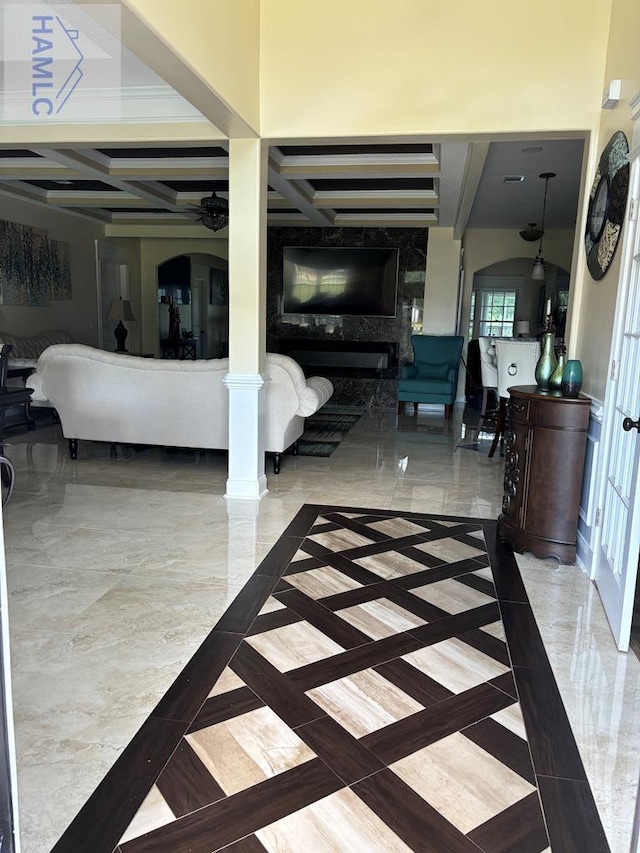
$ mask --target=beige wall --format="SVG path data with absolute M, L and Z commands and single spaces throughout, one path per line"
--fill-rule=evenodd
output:
M 456 334 L 458 288 L 461 242 L 453 239 L 453 229 L 449 228 L 429 229 L 427 248 L 427 263 L 425 287 L 423 334 Z
M 48 210 L 44 207 L 0 196 L 0 218 L 6 220 L 45 229 L 50 238 L 69 243 L 70 249 L 72 288 L 72 300 L 52 301 L 48 307 L 0 306 L 0 330 L 23 336 L 50 329 L 62 329 L 70 332 L 77 342 L 97 346 L 97 322 L 95 241 L 103 235 L 102 227 L 82 218 Z
M 261 79 L 262 135 L 271 138 L 406 134 L 477 134 L 589 129 L 598 121 L 611 0 L 584 0 L 578 8 L 572 0 L 540 0 L 534 4 L 515 3 L 510 0 L 454 0 L 444 3 L 433 0 L 326 0 L 321 4 L 287 0 L 263 0 Z
M 606 68 L 602 81 L 601 90 L 613 79 L 621 79 L 623 83 L 621 102 L 613 109 L 600 111 L 598 129 L 592 143 L 584 193 L 585 202 L 579 233 L 584 233 L 588 197 L 600 154 L 613 133 L 622 129 L 631 143 L 631 115 L 629 100 L 640 88 L 640 51 L 637 44 L 640 31 L 640 4 L 635 0 L 614 0 Z M 583 242 L 580 236 L 577 270 L 578 288 L 581 300 L 577 311 L 576 340 L 573 356 L 582 359 L 584 370 L 584 391 L 600 400 L 604 399 L 609 363 L 610 340 L 613 327 L 621 256 L 621 240 L 615 257 L 605 276 L 597 282 L 591 278 L 586 268 Z
M 123 0 L 124 25 L 130 27 L 131 32 L 123 31 L 123 37 L 126 43 L 134 28 L 134 22 L 129 22 L 126 12 L 130 9 L 161 42 L 171 46 L 171 51 L 193 74 L 192 84 L 195 93 L 198 79 L 208 84 L 218 97 L 255 130 L 259 130 L 260 110 L 260 0 L 130 0 Z M 173 57 L 167 54 L 163 75 L 161 68 L 154 69 L 189 99 L 190 92 L 181 90 L 181 82 L 189 81 L 176 67 Z M 141 33 L 130 46 L 152 64 L 153 56 L 146 57 L 145 34 Z

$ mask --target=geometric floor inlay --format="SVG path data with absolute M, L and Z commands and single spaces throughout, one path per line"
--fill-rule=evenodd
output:
M 370 509 L 304 506 L 56 846 L 53 853 L 245 853 L 419 851 L 438 853 L 583 853 L 608 850 L 593 799 L 512 553 L 495 539 L 495 522 Z

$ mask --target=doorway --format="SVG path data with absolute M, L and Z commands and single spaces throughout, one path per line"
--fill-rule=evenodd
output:
M 229 328 L 228 265 L 225 259 L 204 253 L 189 253 L 169 259 L 158 266 L 157 273 L 158 327 L 161 356 L 167 358 L 222 358 L 228 355 Z

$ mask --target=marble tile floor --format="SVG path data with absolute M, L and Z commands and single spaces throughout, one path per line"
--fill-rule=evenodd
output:
M 81 443 L 79 459 L 72 463 L 56 426 L 43 426 L 33 433 L 8 438 L 5 448 L 18 469 L 18 485 L 4 518 L 8 573 L 23 852 L 50 850 L 72 819 L 304 503 L 329 504 L 496 519 L 501 502 L 501 458 L 487 459 L 489 436 L 477 443 L 459 410 L 450 425 L 437 412 L 397 418 L 387 411 L 366 413 L 330 459 L 286 457 L 278 478 L 267 469 L 270 493 L 257 507 L 224 500 L 226 455 L 121 448 L 114 460 L 106 446 Z M 526 586 L 613 853 L 628 851 L 639 763 L 640 668 L 636 659 L 616 653 L 594 588 L 579 569 L 517 556 Z M 347 623 L 358 632 L 364 618 L 380 633 L 411 616 L 363 606 L 348 614 Z M 343 794 L 334 801 L 337 811 L 349 809 Z

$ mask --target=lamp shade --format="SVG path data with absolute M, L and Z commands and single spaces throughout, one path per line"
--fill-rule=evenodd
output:
M 544 262 L 543 258 L 537 256 L 534 263 L 531 275 L 531 280 L 545 281 L 545 273 Z
M 135 321 L 135 317 L 133 314 L 130 301 L 120 298 L 112 299 L 108 315 L 106 320 L 124 321 Z
M 526 320 L 515 321 L 515 336 L 524 336 L 530 334 L 530 322 Z

